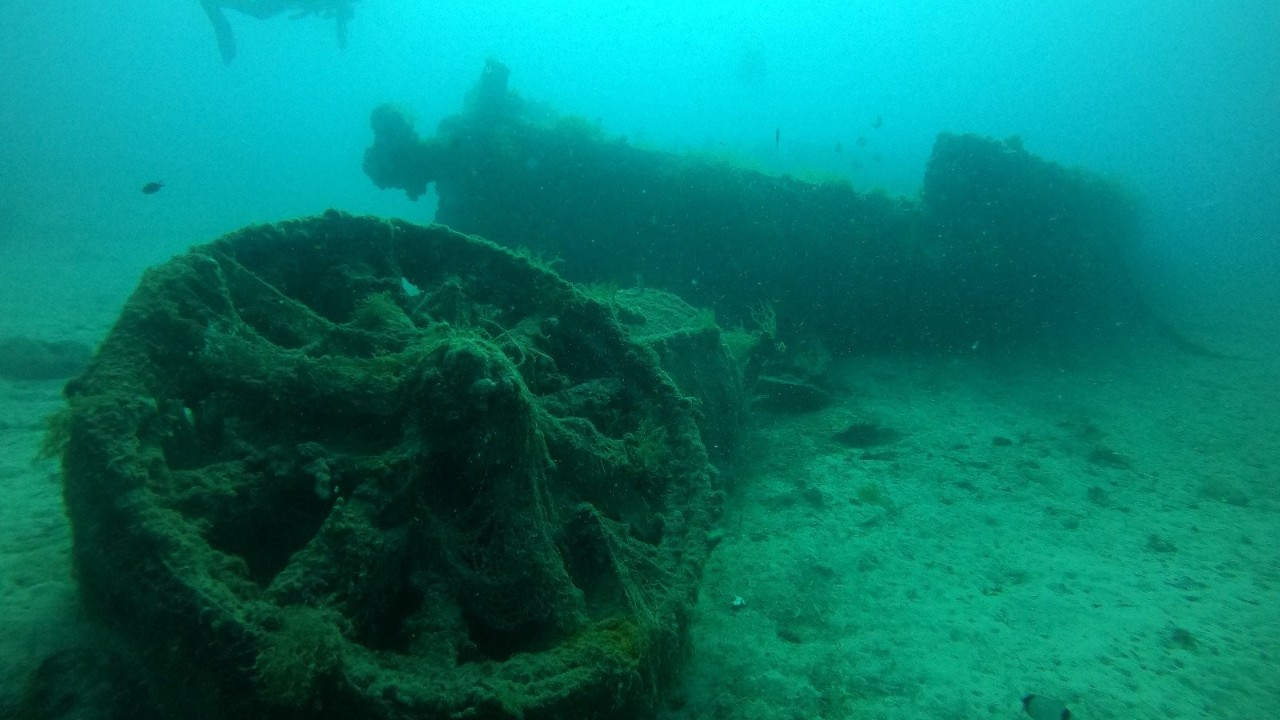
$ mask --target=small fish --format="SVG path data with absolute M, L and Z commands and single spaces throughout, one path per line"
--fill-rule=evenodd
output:
M 141 189 L 142 194 L 154 194 L 160 191 L 164 187 L 164 183 L 160 181 L 147 182 Z
M 836 153 L 843 153 L 843 146 L 842 142 L 838 141 L 835 144 L 834 149 Z
M 871 123 L 871 127 L 874 129 L 879 129 L 883 123 L 883 117 L 877 114 Z
M 1027 715 L 1036 720 L 1070 720 L 1072 714 L 1061 701 L 1043 696 L 1029 694 L 1022 698 L 1023 707 Z
M 775 149 L 780 148 L 780 128 L 775 128 Z
M 855 141 L 855 144 L 859 147 L 865 147 L 867 144 L 867 138 L 864 136 L 858 136 Z

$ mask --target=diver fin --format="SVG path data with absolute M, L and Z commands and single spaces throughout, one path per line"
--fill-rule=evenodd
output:
M 231 26 L 220 6 L 213 0 L 201 0 L 201 4 L 213 26 L 219 50 L 224 63 L 229 64 L 235 58 L 237 50 L 235 41 Z

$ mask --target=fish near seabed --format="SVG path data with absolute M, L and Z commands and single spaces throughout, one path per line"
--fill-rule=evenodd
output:
M 1023 707 L 1027 715 L 1035 720 L 1070 720 L 1071 713 L 1062 701 L 1040 695 L 1028 694 L 1022 698 Z
M 158 192 L 164 187 L 164 183 L 160 181 L 151 181 L 142 186 L 141 191 L 144 194 L 154 194 Z

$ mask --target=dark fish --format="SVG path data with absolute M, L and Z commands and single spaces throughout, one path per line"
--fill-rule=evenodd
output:
M 834 149 L 836 153 L 843 153 L 843 146 L 842 142 L 838 141 L 835 144 Z
M 775 148 L 780 147 L 780 128 L 775 128 Z
M 145 194 L 154 194 L 160 191 L 164 187 L 164 183 L 160 181 L 147 182 L 141 189 L 141 192 Z
M 1035 720 L 1067 720 L 1071 719 L 1071 713 L 1061 701 L 1043 696 L 1029 694 L 1022 698 L 1025 713 Z
M 877 115 L 870 124 L 873 129 L 878 129 L 882 126 L 883 122 L 883 116 Z
M 858 136 L 855 141 L 855 144 L 859 147 L 865 147 L 867 144 L 867 138 L 864 136 Z

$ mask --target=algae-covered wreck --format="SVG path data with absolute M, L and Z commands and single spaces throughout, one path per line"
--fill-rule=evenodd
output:
M 1014 342 L 1102 327 L 1142 312 L 1124 257 L 1133 239 L 1134 213 L 1123 193 L 1096 177 L 1036 158 L 1015 144 L 959 135 L 940 135 L 917 201 L 767 175 L 721 163 L 636 148 L 579 120 L 536 113 L 507 87 L 507 68 L 491 61 L 463 111 L 425 139 L 390 106 L 376 109 L 364 169 L 377 184 L 419 196 L 436 184 L 440 220 L 500 244 L 449 229 L 338 213 L 244 229 L 149 270 L 86 371 L 67 385 L 68 408 L 55 423 L 50 445 L 62 451 L 76 569 L 87 606 L 123 634 L 163 712 L 194 718 L 543 719 L 653 717 L 689 649 L 688 625 L 722 497 L 717 462 L 731 457 L 743 422 L 744 378 L 760 385 L 768 363 L 785 364 L 787 342 L 845 352 L 867 347 L 966 348 L 985 341 Z M 821 389 L 773 377 L 790 410 L 823 402 Z M 698 305 L 755 330 L 728 337 Z M 503 243 L 559 258 L 564 275 Z M 609 293 L 571 280 L 614 285 Z
M 690 612 L 720 501 L 719 481 L 702 437 L 714 435 L 723 458 L 739 421 L 735 372 L 716 331 L 680 300 L 657 291 L 624 294 L 605 304 L 526 257 L 450 230 L 329 213 L 321 217 L 245 229 L 149 270 L 86 372 L 67 386 L 69 408 L 58 424 L 77 572 L 87 605 L 123 633 L 141 657 L 149 683 L 167 714 L 186 717 L 492 718 L 637 717 L 652 713 L 687 649 Z
M 1142 313 L 1127 263 L 1137 228 L 1130 196 L 1108 180 L 1034 157 L 1015 139 L 1001 142 L 970 135 L 939 135 L 918 200 L 858 192 L 846 183 L 815 183 L 764 174 L 723 162 L 638 148 L 578 118 L 554 116 L 508 89 L 508 68 L 491 60 L 460 114 L 444 119 L 433 136 L 421 137 L 406 117 L 389 105 L 373 111 L 374 142 L 365 154 L 364 169 L 377 186 L 403 188 L 410 197 L 421 196 L 433 182 L 439 199 L 437 220 L 504 244 L 525 246 L 560 259 L 567 278 L 630 285 L 638 275 L 646 285 L 671 290 L 731 323 L 749 319 L 749 311 L 763 302 L 775 305 L 781 333 L 819 339 L 836 353 L 871 348 L 945 349 L 983 343 L 1034 340 L 1104 327 Z

